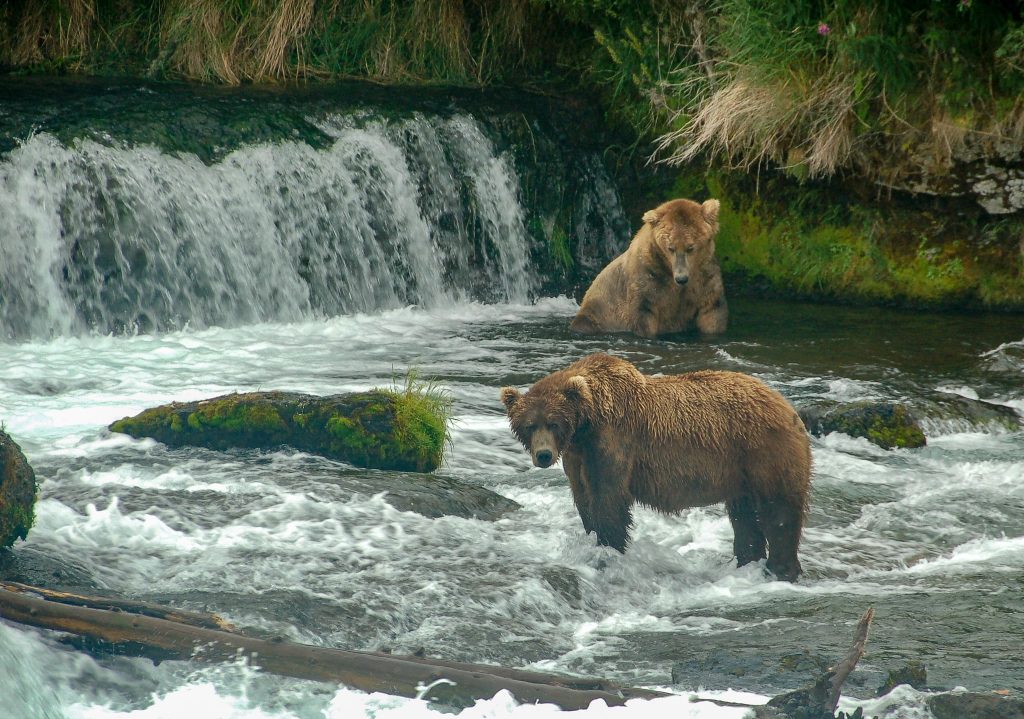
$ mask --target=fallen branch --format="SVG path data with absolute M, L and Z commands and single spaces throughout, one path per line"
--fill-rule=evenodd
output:
M 14 590 L 0 584 L 0 617 L 14 622 L 78 635 L 98 643 L 144 650 L 161 659 L 232 661 L 241 656 L 261 670 L 280 675 L 343 684 L 354 689 L 412 697 L 419 696 L 457 707 L 471 706 L 477 699 L 489 698 L 501 690 L 507 690 L 521 703 L 552 703 L 566 710 L 585 709 L 597 698 L 611 706 L 624 704 L 630 698 L 653 698 L 670 695 L 645 689 L 620 688 L 602 680 L 568 678 L 555 675 L 483 665 L 317 647 L 280 640 L 263 640 L 235 633 L 123 610 L 131 603 L 122 603 L 117 611 L 93 607 L 108 600 L 65 595 L 90 600 L 93 606 L 62 602 L 57 597 L 46 599 L 46 591 L 20 585 Z
M 87 607 L 110 611 L 119 611 L 164 619 L 193 626 L 226 631 L 234 631 L 234 627 L 217 615 L 190 611 L 144 602 L 77 594 L 46 589 L 16 582 L 0 582 L 0 589 L 20 593 L 35 594 L 49 601 L 70 605 Z
M 869 608 L 860 619 L 854 637 L 854 642 L 845 658 L 827 672 L 819 677 L 812 686 L 780 695 L 772 699 L 763 707 L 756 708 L 757 719 L 781 718 L 790 716 L 811 719 L 822 717 L 833 717 L 840 698 L 842 686 L 863 655 L 870 625 L 874 615 L 874 608 Z

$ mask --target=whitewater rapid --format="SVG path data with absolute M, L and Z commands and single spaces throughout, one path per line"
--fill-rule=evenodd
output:
M 1020 688 L 1013 651 L 1024 565 L 1024 434 L 936 422 L 925 449 L 888 451 L 840 434 L 815 439 L 812 508 L 801 551 L 806 577 L 796 585 L 768 581 L 756 564 L 737 570 L 731 560 L 732 531 L 721 507 L 695 508 L 673 518 L 638 510 L 633 544 L 625 556 L 597 546 L 583 533 L 561 469 L 537 470 L 508 430 L 497 394 L 503 384 L 522 386 L 590 351 L 609 350 L 634 361 L 647 373 L 713 367 L 752 372 L 798 403 L 923 397 L 958 386 L 994 402 L 1019 403 L 1020 340 L 1011 340 L 1012 325 L 994 322 L 952 367 L 911 369 L 919 359 L 907 356 L 898 375 L 849 357 L 822 373 L 830 338 L 792 362 L 784 335 L 773 350 L 759 337 L 775 312 L 816 316 L 829 308 L 736 302 L 736 322 L 725 339 L 651 342 L 628 338 L 576 339 L 565 328 L 577 304 L 563 297 L 523 304 L 454 303 L 447 307 L 398 309 L 307 320 L 134 335 L 83 335 L 5 344 L 0 378 L 0 405 L 5 428 L 21 445 L 41 480 L 36 526 L 1 567 L 24 580 L 214 611 L 247 630 L 317 645 L 401 652 L 607 677 L 624 684 L 669 688 L 683 696 L 619 709 L 592 707 L 585 716 L 739 717 L 742 711 L 688 702 L 691 691 L 744 689 L 761 701 L 801 680 L 769 672 L 751 680 L 714 668 L 731 656 L 753 674 L 771 658 L 808 651 L 833 661 L 846 651 L 858 615 L 871 604 L 879 616 L 847 708 L 862 702 L 898 662 L 924 657 L 936 685 L 964 684 L 973 689 Z M 173 449 L 106 431 L 109 422 L 154 405 L 240 391 L 276 389 L 325 394 L 389 385 L 412 368 L 438 381 L 454 399 L 451 449 L 439 473 L 481 485 L 519 502 L 523 508 L 492 522 L 452 517 L 433 519 L 393 508 L 373 486 L 375 474 L 287 449 L 271 452 Z M 95 658 L 60 645 L 50 633 L 0 623 L 0 691 L 25 717 L 344 717 L 433 716 L 439 711 L 420 702 L 260 675 L 245 666 L 205 666 L 118 657 Z M 503 694 L 461 712 L 464 717 L 549 716 L 551 708 L 518 706 Z M 908 716 L 924 695 L 903 692 L 884 716 Z M 908 336 L 906 345 L 927 351 L 928 341 Z

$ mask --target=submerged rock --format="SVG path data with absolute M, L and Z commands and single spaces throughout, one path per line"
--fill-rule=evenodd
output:
M 431 472 L 440 465 L 445 444 L 450 403 L 446 397 L 430 390 L 407 389 L 403 391 L 380 390 L 323 397 L 273 391 L 226 395 L 202 401 L 163 405 L 112 423 L 108 429 L 138 437 L 150 437 L 171 446 L 200 446 L 213 449 L 244 448 L 273 449 L 285 445 L 363 467 L 406 471 Z
M 1024 419 L 1012 407 L 950 393 L 938 393 L 931 398 L 925 409 L 927 416 L 921 421 L 930 431 L 934 429 L 938 433 L 953 431 L 958 432 L 1019 431 L 1024 423 Z
M 900 685 L 908 685 L 917 690 L 922 691 L 927 691 L 927 668 L 922 662 L 911 660 L 900 668 L 890 671 L 885 682 L 878 690 L 877 695 L 884 696 Z
M 867 401 L 840 405 L 830 408 L 812 407 L 800 408 L 799 413 L 807 429 L 813 434 L 821 436 L 834 432 L 840 432 L 855 437 L 862 437 L 886 449 L 901 448 L 916 448 L 925 446 L 926 438 L 920 425 L 905 405 L 899 403 Z
M 1024 719 L 1024 703 L 1021 699 L 989 694 L 962 692 L 950 692 L 927 697 L 926 706 L 937 719 Z
M 9 547 L 18 539 L 25 539 L 34 522 L 34 507 L 37 489 L 35 475 L 19 446 L 6 432 L 0 430 L 0 549 Z
M 396 475 L 381 481 L 381 486 L 386 492 L 384 500 L 400 511 L 412 511 L 430 518 L 453 516 L 491 521 L 520 508 L 518 503 L 483 487 L 450 477 L 435 475 L 424 477 L 413 477 L 406 475 Z

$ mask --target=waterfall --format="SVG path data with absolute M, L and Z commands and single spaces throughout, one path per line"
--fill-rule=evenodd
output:
M 94 132 L 65 139 L 43 130 L 30 134 L 0 158 L 0 338 L 47 337 L 92 332 L 143 332 L 302 319 L 415 305 L 431 306 L 472 299 L 490 302 L 526 302 L 536 296 L 543 275 L 544 237 L 531 236 L 521 184 L 511 152 L 498 150 L 478 118 L 465 112 L 431 113 L 417 111 L 394 117 L 365 112 L 321 113 L 307 119 L 326 139 L 318 143 L 286 138 L 242 143 L 212 159 Z M 587 215 L 589 204 L 608 206 L 609 200 L 591 196 L 608 190 L 608 179 L 600 178 L 578 203 Z M 576 234 L 603 236 L 577 221 Z M 584 157 L 588 174 L 605 175 Z M 616 200 L 607 214 L 622 216 Z

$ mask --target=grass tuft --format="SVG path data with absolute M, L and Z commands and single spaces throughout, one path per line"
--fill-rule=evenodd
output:
M 452 442 L 449 427 L 451 421 L 453 401 L 449 392 L 432 379 L 421 380 L 417 369 L 409 369 L 402 380 L 393 377 L 392 388 L 381 390 L 394 398 L 395 416 L 395 437 L 403 453 L 409 452 L 417 456 L 422 466 L 439 466 L 443 460 L 445 449 L 450 448 Z

